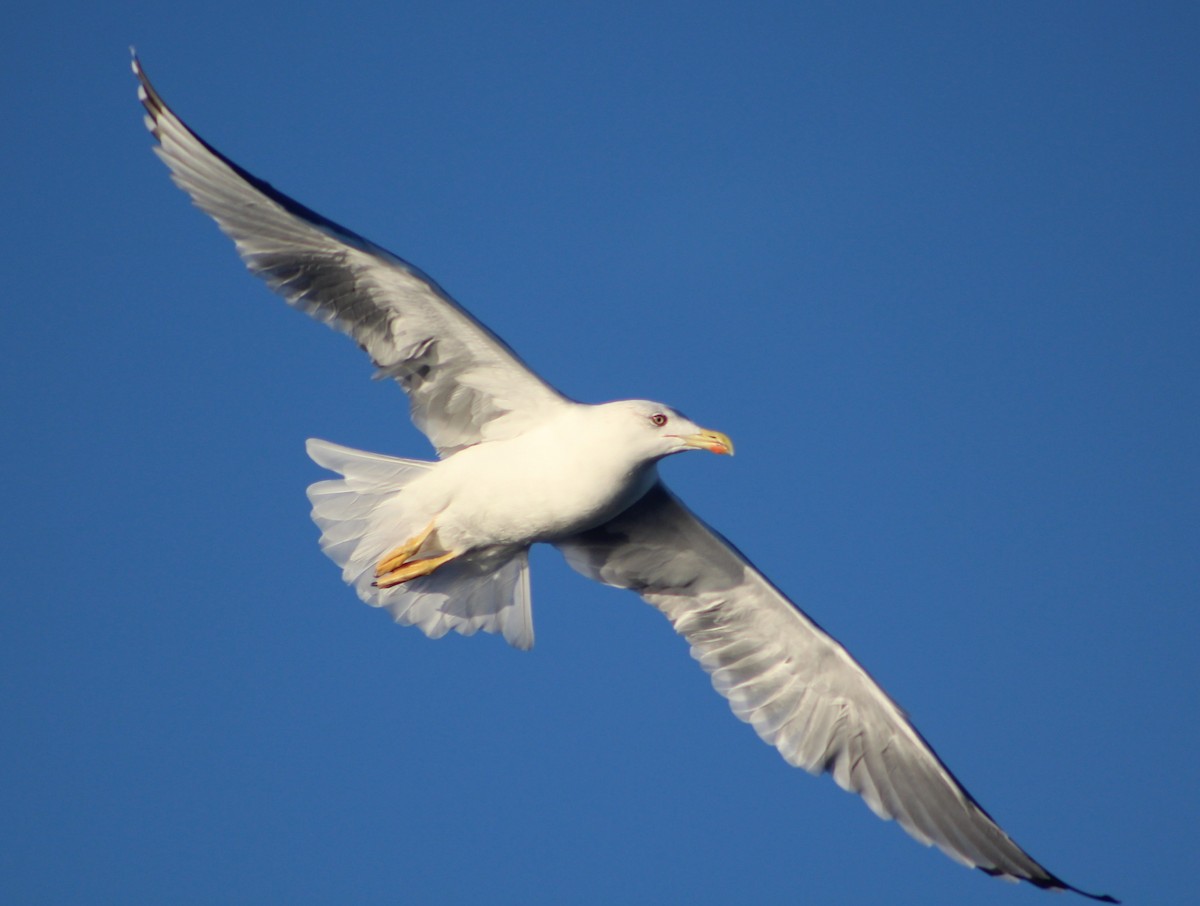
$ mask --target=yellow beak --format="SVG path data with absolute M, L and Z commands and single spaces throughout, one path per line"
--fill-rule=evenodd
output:
M 728 436 L 722 432 L 707 430 L 703 430 L 694 434 L 682 436 L 682 440 L 690 447 L 705 450 L 717 454 L 733 456 L 734 452 L 734 445 Z

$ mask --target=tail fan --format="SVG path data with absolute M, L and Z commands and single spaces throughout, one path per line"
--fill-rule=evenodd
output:
M 368 605 L 388 609 L 399 624 L 416 626 L 431 638 L 440 638 L 451 630 L 467 636 L 479 631 L 501 634 L 512 645 L 522 650 L 531 648 L 534 640 L 531 613 L 527 550 L 486 550 L 461 556 L 429 575 L 385 590 L 373 586 L 375 563 L 402 539 L 416 534 L 421 528 L 406 512 L 403 488 L 426 473 L 436 463 L 390 457 L 345 447 L 317 439 L 310 439 L 305 446 L 310 457 L 319 465 L 344 476 L 311 484 L 308 490 L 313 520 L 322 531 L 320 547 L 342 570 L 343 578 Z

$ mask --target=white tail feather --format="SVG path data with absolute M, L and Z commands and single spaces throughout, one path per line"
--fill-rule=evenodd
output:
M 354 588 L 363 602 L 388 609 L 399 624 L 416 626 L 431 638 L 439 638 L 452 630 L 468 636 L 480 630 L 500 634 L 515 647 L 528 650 L 533 644 L 527 557 L 526 549 L 471 552 L 447 563 L 430 575 L 384 590 L 373 585 L 375 565 L 386 552 L 424 528 L 406 512 L 403 488 L 434 467 L 437 463 L 390 457 L 349 448 L 312 438 L 305 444 L 309 456 L 319 465 L 344 477 L 318 482 L 307 488 L 314 521 L 322 531 L 321 548 L 342 570 L 343 579 Z

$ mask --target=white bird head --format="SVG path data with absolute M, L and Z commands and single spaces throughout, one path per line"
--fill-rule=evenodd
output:
M 694 450 L 703 450 L 717 454 L 733 456 L 735 446 L 725 433 L 700 427 L 678 411 L 661 403 L 645 400 L 623 400 L 598 407 L 610 412 L 615 430 L 619 431 L 622 442 L 648 459 L 659 459 L 672 454 Z

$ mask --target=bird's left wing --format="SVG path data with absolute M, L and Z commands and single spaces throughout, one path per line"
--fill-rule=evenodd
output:
M 773 586 L 736 549 L 698 519 L 660 483 L 633 506 L 607 524 L 558 543 L 571 567 L 602 583 L 633 590 L 667 616 L 738 717 L 752 724 L 762 739 L 776 747 L 787 761 L 814 774 L 828 772 L 842 788 L 858 793 L 879 817 L 897 820 L 912 837 L 927 845 L 934 845 L 959 862 L 1011 880 L 1024 880 L 1042 888 L 1078 890 L 1050 873 L 1013 842 L 955 778 L 898 707 L 847 651 Z
M 170 169 L 174 182 L 231 237 L 249 270 L 262 278 L 291 305 L 351 336 L 369 355 L 383 375 L 395 378 L 409 396 L 412 418 L 443 456 L 480 441 L 513 436 L 567 401 L 525 366 L 511 349 L 452 300 L 439 286 L 412 265 L 300 204 L 238 166 L 201 139 L 172 112 L 148 80 L 135 55 L 132 63 L 149 130 L 159 142 L 156 152 Z

